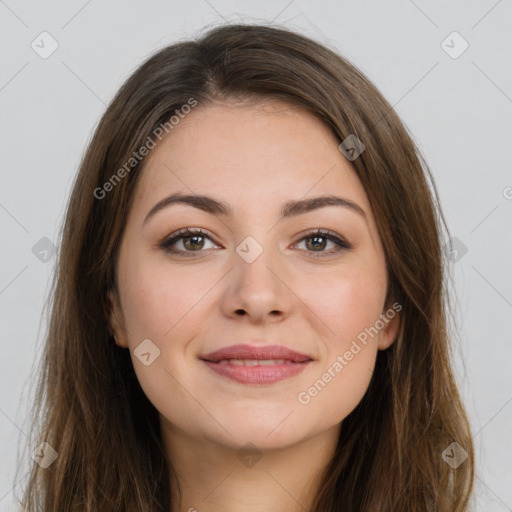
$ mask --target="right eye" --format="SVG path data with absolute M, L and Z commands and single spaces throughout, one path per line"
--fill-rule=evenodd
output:
M 175 233 L 172 234 L 158 245 L 164 250 L 169 253 L 178 255 L 191 256 L 196 252 L 204 252 L 205 240 L 208 240 L 216 246 L 211 237 L 204 231 L 198 228 L 185 228 Z M 174 247 L 179 243 L 181 243 L 183 248 L 178 248 Z

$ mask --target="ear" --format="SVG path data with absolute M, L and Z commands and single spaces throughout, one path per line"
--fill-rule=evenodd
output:
M 118 295 L 116 291 L 108 290 L 107 295 L 109 306 L 108 321 L 109 327 L 117 345 L 123 348 L 128 348 L 126 332 L 124 320 Z
M 398 302 L 394 302 L 388 307 L 384 309 L 381 315 L 381 320 L 384 324 L 384 326 L 380 331 L 379 335 L 378 348 L 380 350 L 385 350 L 391 346 L 397 338 L 402 320 L 399 311 L 401 311 L 402 307 Z

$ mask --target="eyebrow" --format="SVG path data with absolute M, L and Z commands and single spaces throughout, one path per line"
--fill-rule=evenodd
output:
M 153 206 L 146 216 L 143 224 L 146 224 L 150 218 L 160 211 L 174 204 L 186 204 L 206 212 L 214 215 L 229 216 L 233 216 L 233 210 L 227 203 L 220 201 L 208 196 L 192 194 L 184 195 L 178 192 L 165 197 Z M 285 203 L 282 208 L 280 218 L 283 219 L 292 217 L 307 213 L 328 206 L 337 206 L 346 208 L 362 216 L 367 222 L 366 212 L 357 204 L 347 199 L 331 195 L 298 200 L 292 200 Z

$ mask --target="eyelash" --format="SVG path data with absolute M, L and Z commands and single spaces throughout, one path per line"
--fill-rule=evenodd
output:
M 203 252 L 203 250 L 189 251 L 178 250 L 172 247 L 177 241 L 194 236 L 200 236 L 206 238 L 215 243 L 212 239 L 206 232 L 199 228 L 192 229 L 190 228 L 184 228 L 173 234 L 158 245 L 159 247 L 166 252 L 176 255 L 183 255 L 187 257 L 195 257 L 194 253 Z M 338 247 L 336 251 L 332 252 L 324 251 L 314 252 L 316 251 L 309 251 L 313 257 L 320 258 L 340 252 L 344 250 L 349 250 L 353 248 L 349 243 L 327 230 L 318 229 L 314 231 L 307 233 L 293 245 L 295 245 L 307 239 L 318 237 L 324 238 L 335 243 Z

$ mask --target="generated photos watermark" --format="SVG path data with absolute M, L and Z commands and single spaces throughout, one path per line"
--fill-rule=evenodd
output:
M 155 139 L 162 141 L 163 137 L 168 134 L 186 117 L 199 102 L 193 98 L 189 98 L 189 100 L 178 109 L 175 110 L 176 115 L 172 115 L 167 122 L 161 124 L 154 129 L 152 133 L 153 137 L 149 135 L 144 143 L 137 151 L 133 152 L 131 157 L 114 173 L 108 181 L 104 183 L 102 187 L 97 187 L 94 191 L 94 197 L 100 200 L 104 198 L 134 167 L 148 155 L 150 151 L 156 147 L 157 143 Z
M 338 355 L 335 362 L 306 390 L 299 393 L 297 397 L 300 404 L 305 405 L 309 404 L 312 398 L 318 395 L 326 386 L 330 382 L 336 377 L 362 349 L 358 341 L 366 347 L 369 337 L 372 338 L 380 332 L 390 320 L 394 318 L 398 312 L 402 309 L 402 305 L 396 302 L 383 314 L 381 314 L 379 319 L 375 322 L 373 326 L 366 328 L 357 335 L 357 340 L 353 340 L 349 349 L 345 351 L 342 355 Z

